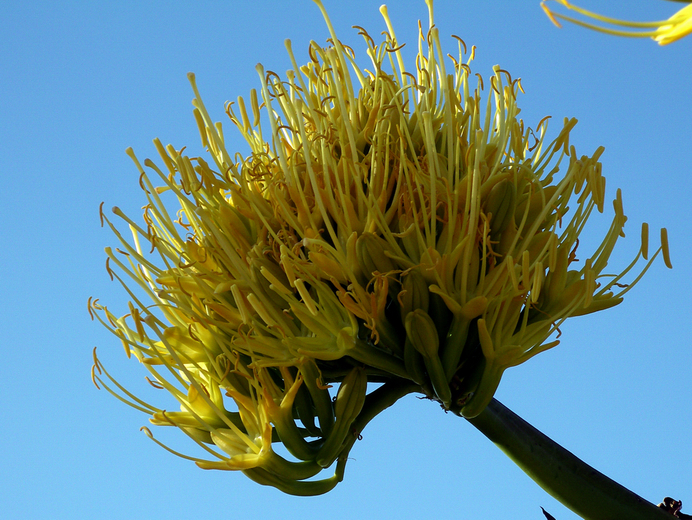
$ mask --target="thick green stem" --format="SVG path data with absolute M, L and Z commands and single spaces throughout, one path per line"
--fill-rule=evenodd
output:
M 672 516 L 604 475 L 585 463 L 522 419 L 494 398 L 484 411 L 476 417 L 467 420 L 511 458 L 520 468 L 548 493 L 582 518 L 589 520 L 670 520 Z M 461 410 L 452 410 L 459 416 Z

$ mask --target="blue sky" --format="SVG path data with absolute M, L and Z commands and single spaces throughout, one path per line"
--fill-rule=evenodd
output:
M 91 385 L 91 350 L 97 345 L 103 362 L 125 385 L 146 392 L 143 370 L 125 357 L 118 341 L 87 316 L 87 298 L 98 297 L 120 315 L 126 313 L 126 294 L 106 275 L 103 248 L 117 242 L 99 223 L 98 208 L 102 201 L 136 217 L 145 202 L 138 185 L 138 173 L 123 150 L 131 145 L 141 158 L 156 156 L 152 138 L 201 151 L 186 73 L 194 70 L 205 103 L 215 119 L 226 121 L 222 104 L 257 87 L 256 62 L 282 74 L 289 66 L 283 40 L 290 37 L 298 61 L 307 61 L 308 41 L 324 42 L 328 35 L 318 8 L 310 1 L 37 2 L 5 1 L 0 9 L 0 143 L 2 187 L 0 264 L 4 272 L 0 302 L 2 349 L 0 512 L 1 518 L 199 518 L 224 515 L 236 518 L 270 518 L 284 514 L 334 518 L 502 518 L 541 519 L 540 505 L 560 520 L 577 518 L 547 495 L 472 426 L 432 404 L 409 396 L 371 423 L 352 452 L 344 482 L 328 495 L 312 498 L 288 497 L 231 472 L 206 472 L 161 450 L 138 430 L 148 419 Z M 673 271 L 658 261 L 619 307 L 565 324 L 560 346 L 506 373 L 496 397 L 539 429 L 600 470 L 654 503 L 669 495 L 692 504 L 691 390 L 692 356 L 687 329 L 692 290 L 690 213 L 692 126 L 690 114 L 692 38 L 662 48 L 651 41 L 619 39 L 573 27 L 555 28 L 542 13 L 537 2 L 436 0 L 436 23 L 451 53 L 456 47 L 449 35 L 456 34 L 477 48 L 473 70 L 488 78 L 495 63 L 521 79 L 526 93 L 518 99 L 527 125 L 535 125 L 544 115 L 553 115 L 553 136 L 564 116 L 580 119 L 571 139 L 579 152 L 591 154 L 600 144 L 609 200 L 622 187 L 628 232 L 612 259 L 613 272 L 625 266 L 638 250 L 640 222 L 669 231 Z M 324 1 L 339 36 L 364 57 L 363 43 L 351 25 L 363 25 L 375 39 L 385 27 L 375 1 Z M 583 1 L 579 4 L 621 18 L 651 20 L 669 17 L 680 5 L 662 1 Z M 387 5 L 400 41 L 416 47 L 417 20 L 428 18 L 423 0 L 393 0 Z M 613 217 L 611 205 L 586 232 L 595 239 Z M 236 150 L 245 151 L 238 135 Z

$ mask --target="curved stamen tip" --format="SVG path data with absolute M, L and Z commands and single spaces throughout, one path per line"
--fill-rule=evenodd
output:
M 545 6 L 545 0 L 541 2 L 541 7 L 544 11 L 553 24 L 559 28 L 562 28 L 562 26 L 553 14 L 552 12 L 546 4 Z
M 668 242 L 667 229 L 665 228 L 661 228 L 661 240 L 662 252 L 665 265 L 670 269 L 672 269 L 672 264 L 670 258 Z
M 642 255 L 645 260 L 649 259 L 648 258 L 648 223 L 642 223 L 641 234 L 641 244 L 642 242 L 641 251 Z
M 91 372 L 92 383 L 96 386 L 96 388 L 100 390 L 102 388 L 98 385 L 97 380 L 98 379 L 95 372 L 98 368 L 97 365 L 92 365 Z

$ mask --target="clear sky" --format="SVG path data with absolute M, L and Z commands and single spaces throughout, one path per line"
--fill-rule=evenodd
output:
M 87 297 L 98 297 L 119 315 L 127 312 L 125 293 L 106 275 L 104 247 L 117 245 L 114 236 L 99 226 L 98 207 L 116 205 L 136 217 L 145 201 L 138 185 L 138 173 L 123 150 L 131 145 L 141 158 L 157 156 L 151 139 L 201 151 L 186 73 L 193 70 L 207 107 L 232 136 L 222 105 L 258 86 L 256 62 L 281 74 L 290 67 L 283 41 L 290 37 L 298 60 L 306 63 L 309 40 L 324 43 L 328 33 L 317 8 L 310 0 L 60 2 L 7 0 L 0 6 L 0 224 L 2 387 L 0 394 L 0 517 L 9 519 L 238 518 L 369 518 L 542 519 L 541 505 L 559 520 L 577 518 L 540 489 L 473 427 L 430 402 L 408 397 L 373 421 L 353 450 L 344 481 L 332 493 L 316 498 L 297 498 L 257 485 L 238 473 L 204 471 L 163 451 L 138 430 L 148 419 L 95 388 L 90 381 L 91 351 L 96 345 L 106 366 L 130 387 L 146 392 L 144 373 L 134 360 L 127 360 L 118 341 L 87 316 Z M 653 245 L 659 227 L 668 227 L 673 271 L 658 262 L 617 308 L 565 324 L 560 346 L 506 373 L 496 397 L 539 429 L 612 478 L 655 503 L 669 495 L 692 505 L 692 389 L 692 350 L 687 332 L 692 296 L 691 166 L 692 136 L 692 37 L 664 48 L 648 40 L 623 40 L 569 26 L 559 31 L 544 16 L 537 1 L 493 0 L 436 0 L 436 23 L 451 53 L 456 49 L 451 33 L 478 47 L 472 70 L 488 78 L 495 63 L 521 78 L 526 94 L 518 98 L 524 120 L 533 127 L 543 116 L 553 115 L 553 136 L 564 116 L 579 118 L 571 140 L 581 153 L 591 154 L 600 144 L 609 200 L 622 187 L 628 232 L 613 256 L 613 272 L 626 265 L 638 250 L 640 222 L 650 223 Z M 365 59 L 364 44 L 351 25 L 364 26 L 375 39 L 385 27 L 378 11 L 379 0 L 325 1 L 340 38 Z M 661 1 L 581 1 L 581 5 L 621 18 L 652 20 L 669 17 L 681 4 Z M 428 18 L 424 0 L 393 0 L 387 5 L 400 42 L 409 42 L 409 57 L 416 46 L 417 20 Z M 586 232 L 595 238 L 612 219 L 611 204 Z

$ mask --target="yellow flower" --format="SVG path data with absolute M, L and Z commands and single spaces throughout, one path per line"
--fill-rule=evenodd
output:
M 489 80 L 471 84 L 471 50 L 456 36 L 457 58 L 446 58 L 429 3 L 430 29 L 419 32 L 419 52 L 412 70 L 407 70 L 385 7 L 380 8 L 388 28 L 379 46 L 360 28 L 371 64 L 361 69 L 351 48 L 340 42 L 324 12 L 332 36 L 326 48 L 311 41 L 308 65 L 299 66 L 287 41 L 292 67 L 283 78 L 258 66 L 261 90 L 227 105 L 227 114 L 251 147 L 248 157 L 227 151 L 221 123 L 214 123 L 201 100 L 194 75 L 189 76 L 195 96 L 193 113 L 210 162 L 154 141 L 163 169 L 147 158 L 143 166 L 130 148 L 147 201 L 142 226 L 114 207 L 114 213 L 128 225 L 133 239 L 127 240 L 102 212 L 101 217 L 121 241 L 121 249 L 106 249 L 108 273 L 123 283 L 131 298 L 129 313 L 119 318 L 95 300 L 89 309 L 151 373 L 150 383 L 174 396 L 182 411 L 172 413 L 145 403 L 114 381 L 96 358 L 92 377 L 119 398 L 150 415 L 153 425 L 176 425 L 216 460 L 189 457 L 204 468 L 243 470 L 251 479 L 299 495 L 329 491 L 342 477 L 348 452 L 367 421 L 392 402 L 389 389 L 400 397 L 411 388 L 467 415 L 478 414 L 492 397 L 504 371 L 559 343 L 554 337 L 565 319 L 615 306 L 629 288 L 622 280 L 641 257 L 648 258 L 646 230 L 638 257 L 621 275 L 603 271 L 626 222 L 619 193 L 614 203 L 614 219 L 600 246 L 580 264 L 576 256 L 579 236 L 592 212 L 605 210 L 605 183 L 598 160 L 604 149 L 579 157 L 568 138 L 577 120 L 567 118 L 555 140 L 547 142 L 547 117 L 532 130 L 518 116 L 519 80 L 497 66 Z M 279 440 L 296 461 L 285 460 L 271 448 Z M 333 477 L 316 481 L 311 478 L 337 461 Z M 386 383 L 366 398 L 367 382 Z M 328 385 L 340 384 L 333 403 Z M 669 264 L 665 236 L 660 249 Z
M 667 20 L 651 22 L 632 22 L 606 17 L 580 8 L 571 4 L 566 0 L 554 0 L 563 6 L 584 16 L 602 23 L 604 25 L 598 25 L 583 21 L 552 11 L 546 4 L 546 0 L 542 0 L 540 4 L 552 22 L 559 27 L 558 18 L 601 32 L 618 36 L 633 37 L 650 37 L 663 46 L 676 41 L 692 33 L 692 4 L 683 7 Z M 621 30 L 613 27 L 623 27 L 632 30 Z

